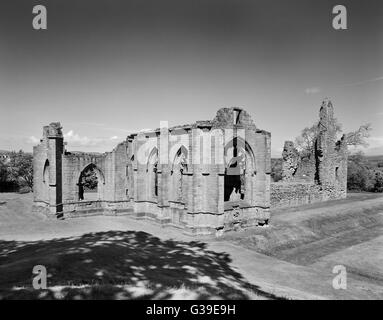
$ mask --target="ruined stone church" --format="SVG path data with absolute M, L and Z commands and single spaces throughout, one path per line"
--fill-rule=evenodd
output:
M 269 224 L 271 206 L 291 206 L 345 196 L 345 175 L 347 164 L 346 146 L 343 140 L 337 142 L 333 126 L 333 108 L 330 102 L 324 102 L 320 110 L 320 125 L 313 152 L 307 159 L 298 154 L 290 142 L 285 145 L 283 170 L 284 182 L 271 183 L 271 136 L 269 132 L 259 129 L 245 110 L 238 108 L 223 108 L 218 111 L 214 119 L 209 121 L 198 121 L 192 124 L 169 127 L 162 123 L 159 129 L 142 131 L 128 136 L 110 152 L 102 154 L 94 153 L 70 152 L 66 150 L 60 123 L 55 122 L 43 128 L 43 138 L 33 150 L 34 194 L 34 208 L 51 216 L 61 218 L 100 214 L 109 215 L 129 215 L 138 219 L 149 219 L 164 226 L 172 226 L 192 235 L 210 234 L 252 226 Z M 87 189 L 86 180 L 90 176 L 89 171 L 94 176 L 97 186 L 91 193 Z M 303 188 L 311 191 L 297 192 Z

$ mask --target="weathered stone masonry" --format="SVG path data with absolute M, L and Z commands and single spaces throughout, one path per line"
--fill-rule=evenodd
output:
M 296 149 L 292 141 L 286 141 L 282 155 L 282 173 L 283 181 L 271 184 L 271 207 L 281 207 L 294 206 L 335 199 L 345 198 L 347 194 L 347 146 L 344 135 L 337 142 L 336 135 L 336 124 L 332 102 L 327 99 L 322 104 L 319 113 L 319 120 L 317 133 L 313 150 L 309 153 L 301 154 Z
M 152 219 L 164 225 L 179 227 L 192 234 L 207 234 L 266 223 L 269 219 L 270 195 L 270 133 L 257 128 L 246 111 L 235 108 L 223 108 L 218 111 L 216 117 L 211 121 L 198 121 L 193 124 L 169 128 L 165 126 L 161 128 L 130 135 L 112 151 L 104 154 L 74 153 L 65 151 L 61 123 L 52 123 L 44 128 L 43 137 L 39 145 L 34 148 L 34 206 L 52 216 L 67 217 L 96 214 L 129 214 L 139 218 Z M 90 165 L 94 166 L 98 179 L 97 198 L 91 201 L 79 200 L 79 180 L 82 173 Z
M 198 121 L 194 124 L 171 127 L 163 126 L 155 130 L 149 130 L 130 135 L 110 152 L 99 154 L 66 151 L 60 123 L 53 123 L 44 127 L 42 140 L 34 149 L 34 207 L 54 217 L 72 217 L 99 214 L 109 215 L 128 214 L 136 218 L 150 219 L 160 224 L 180 228 L 190 234 L 210 234 L 250 226 L 267 224 L 270 217 L 270 206 L 275 208 L 299 205 L 346 197 L 347 177 L 347 148 L 344 136 L 336 142 L 336 129 L 332 103 L 326 99 L 319 110 L 320 119 L 312 153 L 301 155 L 290 141 L 286 141 L 283 153 L 283 182 L 270 183 L 271 165 L 271 134 L 257 128 L 247 111 L 237 108 L 221 108 L 212 121 Z M 91 165 L 94 169 L 98 182 L 96 198 L 82 200 L 80 194 L 80 180 L 82 175 Z

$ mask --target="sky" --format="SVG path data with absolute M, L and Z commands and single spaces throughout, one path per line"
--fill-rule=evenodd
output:
M 301 130 L 318 119 L 318 113 L 322 100 L 327 97 L 332 101 L 336 116 L 346 132 L 356 129 L 363 123 L 371 123 L 373 130 L 365 154 L 383 154 L 383 0 L 345 0 L 341 1 L 279 0 L 83 0 L 3 0 L 0 12 L 0 150 L 30 150 L 41 139 L 43 126 L 58 120 L 62 124 L 68 151 L 109 151 L 130 133 L 143 129 L 160 127 L 160 121 L 168 121 L 170 126 L 212 119 L 220 107 L 242 107 L 250 113 L 257 127 L 272 132 L 272 156 L 279 156 L 285 140 L 294 140 Z M 347 30 L 335 30 L 332 26 L 332 8 L 339 3 L 347 8 Z M 47 7 L 47 30 L 32 29 L 33 6 L 39 4 Z

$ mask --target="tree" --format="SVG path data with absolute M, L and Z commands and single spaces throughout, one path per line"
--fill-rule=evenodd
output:
M 375 183 L 374 188 L 375 192 L 383 192 L 383 172 L 378 170 L 376 170 L 375 175 Z
M 318 126 L 319 122 L 315 122 L 311 127 L 307 127 L 302 130 L 300 135 L 295 140 L 295 144 L 297 149 L 302 153 L 311 153 L 314 149 L 315 140 L 319 132 Z M 367 139 L 370 135 L 372 128 L 370 122 L 362 125 L 356 130 L 345 134 L 346 142 L 348 146 L 356 147 L 360 146 L 367 147 L 368 145 Z M 340 137 L 342 130 L 341 126 L 335 118 L 335 126 L 336 134 Z
M 273 180 L 273 182 L 277 182 L 281 180 L 282 178 L 282 159 L 280 158 L 272 158 L 271 161 L 271 176 Z
M 6 165 L 0 158 L 0 183 L 1 185 L 5 184 L 8 180 L 8 170 Z
M 10 160 L 9 153 L 5 153 L 7 154 L 2 154 L 0 158 L 0 192 L 13 192 L 18 190 L 19 186 L 18 182 L 13 179 L 10 175 L 10 170 L 9 166 Z
M 97 188 L 98 182 L 97 175 L 95 169 L 96 168 L 92 165 L 91 165 L 82 173 L 82 177 L 81 181 L 85 188 L 89 190 L 94 190 Z
M 347 184 L 349 190 L 363 191 L 376 192 L 383 192 L 383 173 L 381 170 L 375 169 L 371 166 L 366 158 L 362 152 L 357 152 L 357 153 L 350 155 L 348 161 Z
M 368 171 L 366 167 L 362 164 L 355 162 L 350 159 L 348 163 L 347 178 L 347 186 L 348 190 L 362 191 L 366 191 L 367 181 Z
M 361 146 L 366 147 L 369 145 L 367 141 L 367 138 L 371 136 L 370 135 L 372 128 L 370 123 L 367 123 L 362 125 L 356 130 L 346 134 L 346 141 L 348 146 L 355 146 L 353 147 Z
M 295 144 L 298 151 L 302 152 L 306 151 L 307 152 L 311 152 L 314 148 L 315 139 L 318 133 L 318 124 L 314 124 L 310 127 L 306 127 L 301 131 L 301 135 L 296 138 L 295 140 Z
M 348 160 L 353 163 L 360 167 L 366 167 L 368 166 L 368 162 L 363 152 L 361 151 L 359 151 L 353 154 L 348 157 Z
M 309 127 L 305 127 L 301 132 L 300 136 L 298 136 L 295 140 L 295 144 L 297 149 L 301 152 L 306 153 L 306 152 L 311 153 L 314 149 L 316 137 L 318 136 L 319 132 L 319 121 L 318 121 L 313 124 L 313 125 Z M 335 119 L 335 123 L 336 135 L 340 135 L 342 131 L 340 123 Z
M 10 178 L 21 185 L 27 186 L 32 188 L 33 184 L 33 168 L 32 164 L 33 158 L 32 154 L 26 153 L 21 150 L 18 152 L 10 152 L 10 160 L 8 166 L 9 174 Z

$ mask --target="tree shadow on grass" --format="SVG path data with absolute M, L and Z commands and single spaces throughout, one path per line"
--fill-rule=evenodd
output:
M 278 297 L 263 291 L 248 282 L 236 271 L 230 265 L 231 260 L 228 254 L 207 250 L 205 243 L 195 241 L 187 242 L 160 239 L 144 232 L 128 231 L 111 231 L 107 232 L 91 233 L 78 237 L 64 238 L 33 242 L 0 241 L 0 299 L 165 299 L 176 298 L 207 299 L 211 298 L 234 299 L 251 299 L 255 298 L 278 299 Z M 32 286 L 32 268 L 36 265 L 42 265 L 46 267 L 48 275 L 48 289 L 34 290 Z

